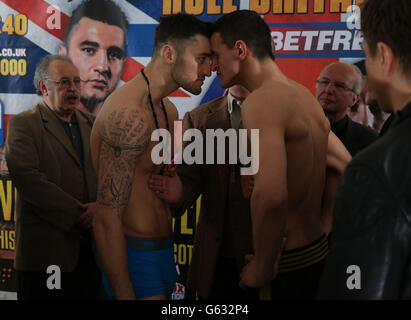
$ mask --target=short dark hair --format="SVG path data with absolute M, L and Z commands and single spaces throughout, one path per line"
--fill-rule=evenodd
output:
M 411 74 L 411 0 L 367 0 L 362 4 L 361 13 L 361 30 L 363 33 L 371 54 L 374 55 L 376 51 L 377 43 L 382 42 L 390 47 L 403 68 L 403 71 L 407 74 Z
M 233 48 L 236 41 L 243 40 L 251 50 L 254 55 L 257 59 L 270 58 L 274 60 L 275 59 L 273 51 L 271 33 L 269 27 L 265 22 L 256 12 L 248 10 L 238 10 L 226 15 L 224 15 L 213 24 L 212 33 L 220 33 L 223 43 L 227 45 L 229 49 Z
M 65 37 L 65 43 L 68 47 L 71 33 L 73 29 L 79 22 L 83 18 L 87 18 L 105 23 L 109 25 L 113 25 L 118 27 L 122 29 L 124 33 L 124 45 L 126 40 L 126 34 L 129 23 L 126 16 L 119 6 L 111 0 L 84 0 L 72 13 L 68 25 Z
M 184 49 L 189 41 L 192 41 L 194 36 L 198 34 L 202 35 L 210 39 L 211 24 L 203 21 L 192 15 L 181 13 L 171 15 L 160 17 L 159 24 L 156 29 L 154 39 L 153 57 L 158 55 L 159 51 L 163 45 L 168 44 L 174 45 L 177 51 L 180 52 Z

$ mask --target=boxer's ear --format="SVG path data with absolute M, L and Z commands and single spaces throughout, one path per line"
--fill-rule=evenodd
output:
M 382 74 L 383 77 L 386 78 L 391 75 L 395 67 L 396 63 L 395 59 L 394 54 L 390 46 L 389 46 L 383 42 L 378 42 L 376 47 L 376 56 L 377 54 L 380 62 Z
M 176 52 L 174 48 L 170 45 L 166 44 L 168 45 L 164 45 L 162 48 L 161 54 L 163 59 L 166 63 L 174 63 L 176 58 Z
M 248 53 L 248 47 L 244 41 L 242 40 L 237 40 L 234 46 L 238 57 L 240 60 L 244 60 Z

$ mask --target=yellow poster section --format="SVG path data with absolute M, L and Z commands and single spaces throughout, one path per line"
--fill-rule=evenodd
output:
M 175 263 L 181 266 L 188 266 L 190 263 L 193 251 L 194 246 L 193 242 L 194 240 L 195 228 L 197 225 L 200 212 L 201 198 L 201 194 L 192 206 L 184 212 L 184 214 L 179 218 L 179 229 L 175 229 L 176 223 L 176 219 L 173 218 L 172 225 L 174 234 L 178 236 L 181 239 L 175 238 L 174 249 L 174 253 Z M 195 225 L 190 226 L 190 221 L 195 221 Z
M 15 247 L 15 236 L 14 225 L 16 213 L 15 212 L 15 203 L 17 195 L 16 188 L 13 187 L 13 182 L 9 179 L 0 179 L 0 200 L 2 211 L 1 209 L 0 224 L 1 228 L 0 233 L 0 259 L 2 256 L 2 250 L 13 251 Z
M 352 5 L 361 5 L 365 0 L 249 0 L 249 9 L 261 14 L 292 14 L 296 13 L 301 14 L 308 13 L 308 9 L 309 5 L 313 5 L 313 13 L 325 13 L 326 7 L 326 1 L 329 1 L 329 13 L 345 13 L 348 7 Z M 188 14 L 199 15 L 205 14 L 214 15 L 226 14 L 235 11 L 239 9 L 238 5 L 234 5 L 233 0 L 223 0 L 219 2 L 222 4 L 217 4 L 217 0 L 163 0 L 163 15 L 167 15 L 179 13 L 183 11 Z

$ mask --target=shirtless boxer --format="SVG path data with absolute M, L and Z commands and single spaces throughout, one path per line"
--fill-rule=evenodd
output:
M 286 246 L 279 263 L 279 274 L 274 282 L 267 288 L 271 290 L 271 298 L 309 298 L 314 299 L 327 250 L 327 241 L 325 236 L 331 228 L 333 202 L 338 181 L 351 157 L 341 141 L 331 132 L 329 123 L 320 105 L 307 89 L 285 77 L 275 64 L 271 50 L 271 38 L 268 28 L 257 14 L 246 11 L 239 11 L 225 16 L 215 24 L 215 32 L 211 39 L 212 50 L 215 55 L 217 72 L 221 80 L 221 86 L 228 87 L 238 83 L 254 92 L 244 101 L 242 113 L 243 121 L 246 128 L 260 128 L 260 157 L 259 170 L 255 178 L 251 201 L 254 255 L 246 255 L 250 263 L 243 269 L 241 287 L 263 287 L 276 276 L 276 259 L 280 253 L 283 237 L 287 239 Z M 182 184 L 175 172 L 171 177 L 151 176 L 150 186 L 160 198 L 175 204 L 181 203 L 182 196 Z M 220 41 L 222 29 L 233 35 L 232 49 Z M 260 297 L 265 298 L 265 294 L 260 292 Z
M 119 299 L 166 299 L 172 291 L 177 278 L 172 243 L 171 215 L 168 205 L 159 199 L 147 187 L 148 177 L 153 173 L 160 173 L 163 167 L 153 164 L 151 157 L 151 150 L 158 142 L 151 141 L 151 133 L 158 128 L 169 129 L 172 134 L 173 123 L 178 117 L 177 110 L 170 101 L 164 98 L 180 86 L 192 93 L 199 94 L 205 77 L 211 75 L 211 66 L 208 24 L 186 14 L 178 14 L 159 19 L 160 23 L 156 30 L 152 60 L 143 71 L 108 97 L 97 118 L 91 136 L 91 142 L 93 161 L 98 177 L 97 211 L 94 223 L 94 232 L 98 250 L 105 275 L 105 284 L 109 297 Z
M 322 197 L 326 180 L 327 146 L 329 139 L 330 125 L 319 104 L 308 89 L 286 77 L 279 69 L 272 57 L 270 29 L 256 12 L 242 10 L 223 16 L 214 24 L 211 39 L 212 51 L 216 58 L 217 72 L 221 80 L 220 85 L 225 88 L 239 83 L 252 92 L 243 103 L 242 114 L 244 128 L 258 128 L 260 148 L 259 157 L 259 170 L 255 177 L 251 203 L 254 254 L 246 256 L 247 263 L 241 274 L 240 287 L 262 287 L 268 284 L 276 275 L 275 261 L 281 249 L 283 236 L 287 241 L 279 263 L 278 275 L 271 285 L 271 298 L 315 298 L 328 247 L 322 224 Z

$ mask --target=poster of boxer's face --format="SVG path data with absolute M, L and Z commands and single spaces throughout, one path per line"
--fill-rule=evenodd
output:
M 81 94 L 80 109 L 97 114 L 108 95 L 140 72 L 150 61 L 153 49 L 155 29 L 161 16 L 182 12 L 195 15 L 205 21 L 213 22 L 226 13 L 242 9 L 249 9 L 261 14 L 270 28 L 276 51 L 276 62 L 286 75 L 315 92 L 315 81 L 324 66 L 337 60 L 356 61 L 365 57 L 361 49 L 362 35 L 356 30 L 358 26 L 356 6 L 363 1 L 345 0 L 208 0 L 201 1 L 185 0 L 99 0 L 95 1 L 79 0 L 0 0 L 0 100 L 1 110 L 0 147 L 6 138 L 8 121 L 12 116 L 32 107 L 42 99 L 36 95 L 33 79 L 37 62 L 48 53 L 66 55 L 72 59 L 84 83 Z M 15 287 L 13 276 L 15 201 L 18 194 L 8 174 L 2 146 L 0 152 L 0 291 L 13 292 Z M 175 289 L 174 298 L 184 297 L 184 280 L 194 247 L 193 242 L 200 205 L 199 199 L 186 214 L 173 222 L 175 237 L 174 250 L 176 264 L 180 267 L 181 278 Z M 214 71 L 211 76 L 206 78 L 199 96 L 180 88 L 168 96 L 176 106 L 181 119 L 187 111 L 224 94 L 217 75 Z

